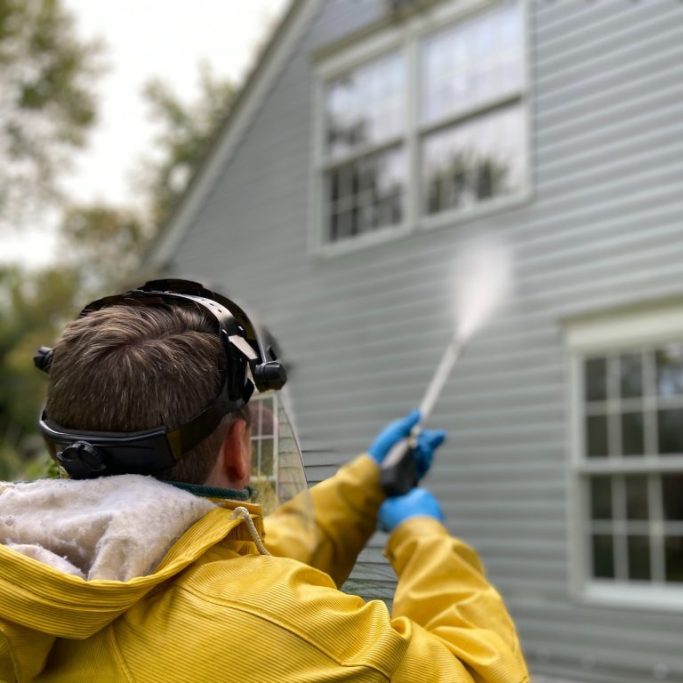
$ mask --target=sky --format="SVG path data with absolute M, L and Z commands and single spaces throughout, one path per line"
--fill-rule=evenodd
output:
M 63 0 L 65 6 L 76 16 L 78 34 L 85 39 L 99 38 L 105 44 L 104 59 L 106 70 L 98 84 L 100 121 L 91 134 L 88 148 L 78 157 L 74 172 L 64 180 L 69 193 L 77 201 L 102 201 L 115 204 L 135 202 L 136 193 L 130 176 L 142 156 L 150 152 L 155 130 L 148 118 L 148 112 L 141 95 L 144 84 L 152 78 L 161 78 L 185 100 L 191 100 L 197 93 L 198 65 L 203 59 L 210 64 L 215 75 L 241 83 L 253 65 L 255 50 L 267 37 L 288 4 L 287 0 L 119 0 Z M 4 236 L 0 259 L 18 260 L 28 266 L 39 266 L 55 259 L 55 240 L 43 231 L 32 234 L 28 231 L 14 239 Z

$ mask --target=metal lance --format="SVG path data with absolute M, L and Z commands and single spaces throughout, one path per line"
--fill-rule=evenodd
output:
M 420 407 L 420 420 L 412 429 L 409 437 L 398 442 L 390 451 L 381 464 L 380 477 L 380 482 L 385 492 L 389 496 L 403 495 L 417 485 L 418 479 L 417 464 L 415 453 L 418 437 L 422 430 L 424 423 L 431 413 L 456 362 L 463 351 L 464 343 L 457 335 L 449 343 L 423 397 Z

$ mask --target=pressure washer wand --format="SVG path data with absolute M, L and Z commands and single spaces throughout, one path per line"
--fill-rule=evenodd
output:
M 417 485 L 418 481 L 417 463 L 414 451 L 417 445 L 417 439 L 422 430 L 422 426 L 429 416 L 456 362 L 462 353 L 465 343 L 456 335 L 448 345 L 434 374 L 428 386 L 420 406 L 420 420 L 413 428 L 409 437 L 396 444 L 387 455 L 382 463 L 380 473 L 380 482 L 385 492 L 389 496 L 403 495 Z

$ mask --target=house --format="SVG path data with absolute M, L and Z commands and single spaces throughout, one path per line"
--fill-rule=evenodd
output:
M 380 426 L 416 406 L 452 332 L 454 267 L 458 254 L 482 234 L 504 240 L 514 255 L 515 286 L 507 306 L 472 339 L 434 411 L 430 424 L 447 427 L 451 436 L 427 483 L 443 503 L 451 530 L 477 547 L 517 622 L 530 666 L 538 679 L 620 683 L 683 680 L 683 25 L 683 4 L 676 0 L 441 0 L 300 0 L 292 4 L 152 255 L 151 266 L 162 272 L 217 282 L 265 319 L 293 365 L 291 392 L 310 481 L 324 479 L 350 456 L 365 449 Z M 365 596 L 391 599 L 394 576 L 382 558 L 383 536 L 376 535 L 347 587 Z

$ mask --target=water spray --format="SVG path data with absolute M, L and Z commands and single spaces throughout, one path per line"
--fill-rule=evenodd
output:
M 396 444 L 381 463 L 380 482 L 388 496 L 403 495 L 417 485 L 418 479 L 417 464 L 414 451 L 417 446 L 417 440 L 439 397 L 456 363 L 470 338 L 485 324 L 499 307 L 510 290 L 511 278 L 511 267 L 509 254 L 502 244 L 486 240 L 475 244 L 464 251 L 457 264 L 456 321 L 454 337 L 449 342 L 423 397 L 419 410 L 421 419 L 413 428 L 409 437 Z

